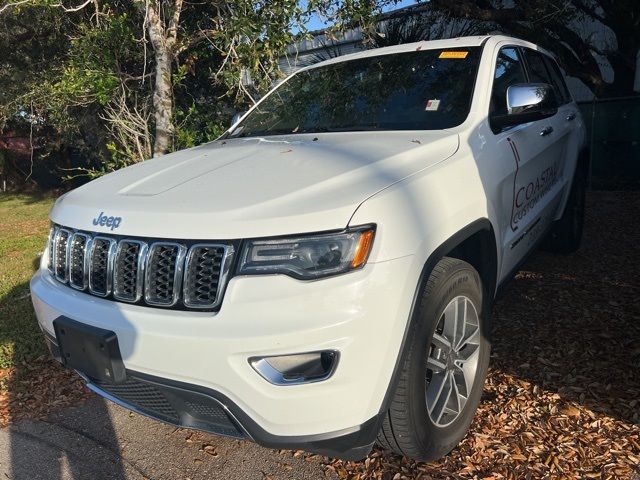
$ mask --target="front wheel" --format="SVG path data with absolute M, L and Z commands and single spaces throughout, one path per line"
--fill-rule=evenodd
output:
M 444 258 L 434 268 L 422 293 L 417 318 L 407 338 L 409 351 L 401 369 L 399 382 L 392 403 L 384 418 L 378 441 L 381 446 L 417 460 L 434 460 L 450 452 L 464 436 L 470 425 L 481 396 L 488 365 L 490 351 L 489 318 L 484 309 L 484 292 L 480 276 L 471 265 L 458 259 Z

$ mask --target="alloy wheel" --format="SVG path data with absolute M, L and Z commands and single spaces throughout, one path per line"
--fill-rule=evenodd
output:
M 478 313 L 472 301 L 464 296 L 456 296 L 445 308 L 439 320 L 430 345 L 427 360 L 426 406 L 431 420 L 438 427 L 446 427 L 456 420 L 462 412 L 472 390 L 478 366 L 480 349 L 480 326 Z

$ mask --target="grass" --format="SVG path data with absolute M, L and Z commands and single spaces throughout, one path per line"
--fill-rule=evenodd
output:
M 40 256 L 44 248 L 49 229 L 48 213 L 54 200 L 50 197 L 44 196 L 9 194 L 0 194 L 0 369 L 11 368 L 22 362 L 28 362 L 45 353 L 45 346 L 33 312 L 29 291 L 29 280 L 37 268 Z

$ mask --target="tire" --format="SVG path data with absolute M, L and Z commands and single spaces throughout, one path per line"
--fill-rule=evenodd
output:
M 401 368 L 399 381 L 389 409 L 386 413 L 377 440 L 380 446 L 416 460 L 429 461 L 442 457 L 451 451 L 466 434 L 480 400 L 490 355 L 490 329 L 488 312 L 490 303 L 485 296 L 480 276 L 470 264 L 454 258 L 442 258 L 434 268 L 421 294 L 417 315 L 407 340 L 408 352 Z M 462 356 L 468 355 L 477 357 L 475 373 L 469 371 L 468 376 L 472 382 L 466 400 L 455 417 L 444 408 L 438 420 L 440 408 L 444 404 L 433 393 L 446 377 L 460 380 L 460 368 L 455 366 L 458 357 L 447 355 L 442 340 L 450 331 L 451 305 L 465 305 L 470 319 L 464 331 L 470 333 L 474 331 L 471 320 L 475 311 L 478 325 L 475 350 L 467 347 L 474 347 L 470 343 L 460 351 Z M 430 386 L 432 394 L 428 394 Z
M 580 246 L 583 232 L 586 189 L 586 179 L 582 169 L 577 167 L 571 189 L 562 217 L 553 223 L 550 231 L 542 244 L 542 249 L 551 253 L 568 254 L 577 251 Z

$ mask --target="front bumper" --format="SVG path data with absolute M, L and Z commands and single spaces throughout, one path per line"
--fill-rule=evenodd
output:
M 379 416 L 399 352 L 419 274 L 413 266 L 413 256 L 369 265 L 362 270 L 323 280 L 304 282 L 281 276 L 234 277 L 229 283 L 221 310 L 216 313 L 163 310 L 105 300 L 76 291 L 53 280 L 47 271 L 39 271 L 31 281 L 32 297 L 39 323 L 50 339 L 55 338 L 52 321 L 61 316 L 116 332 L 123 361 L 129 375 L 137 381 L 153 383 L 163 389 L 176 388 L 204 395 L 209 403 L 230 413 L 231 422 L 241 434 L 267 446 L 282 448 L 300 448 L 339 456 L 362 457 L 375 439 Z M 263 379 L 250 365 L 248 359 L 253 357 L 319 351 L 336 350 L 340 352 L 340 362 L 333 376 L 324 381 L 299 385 L 275 386 Z M 214 431 L 214 429 L 161 417 L 122 399 L 122 395 L 109 394 L 108 387 L 92 384 L 94 390 L 131 408 L 180 425 Z

